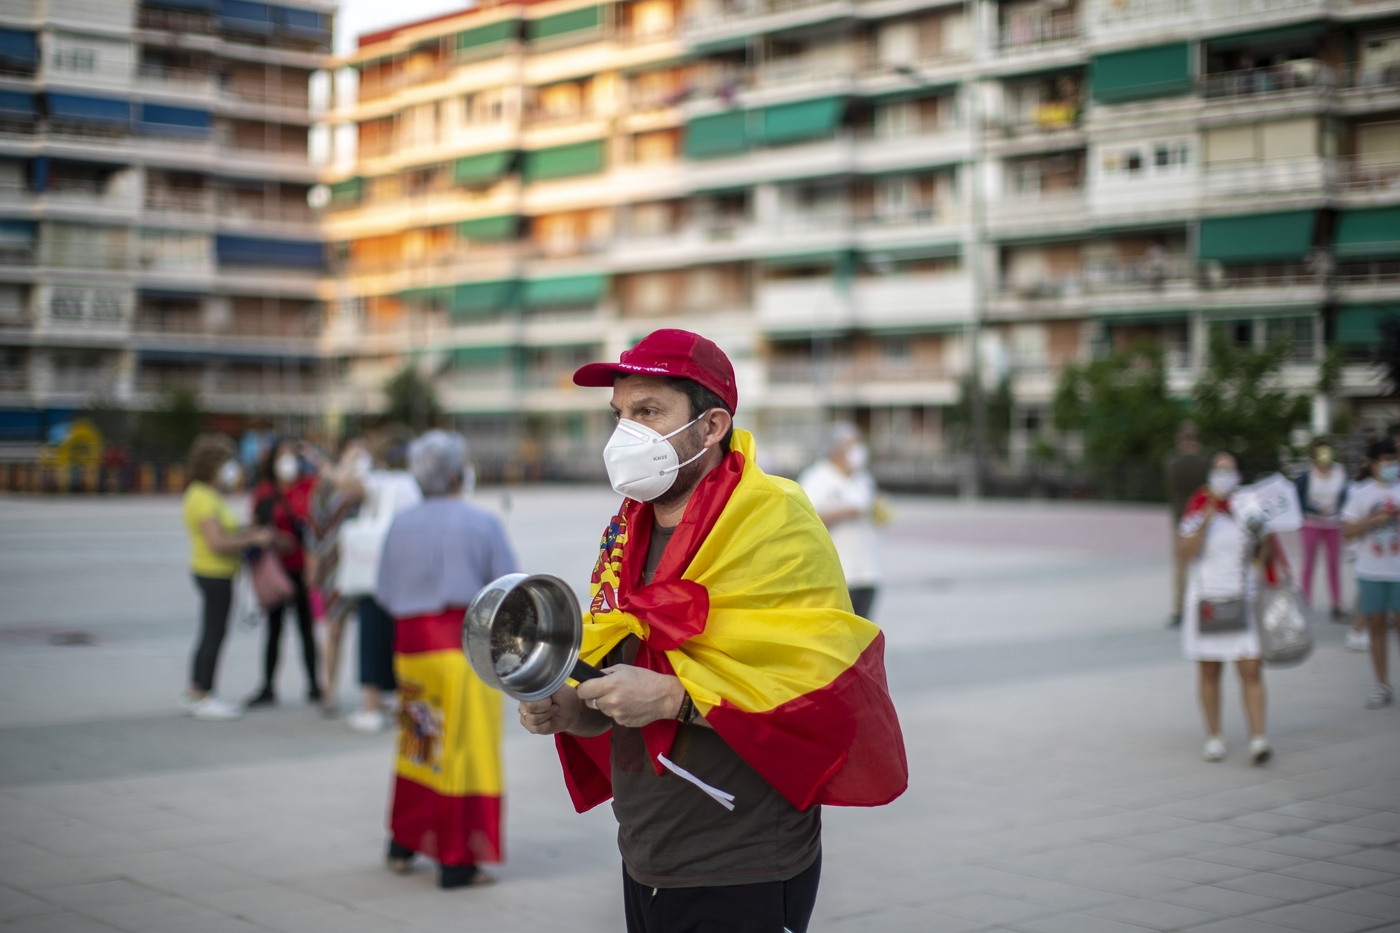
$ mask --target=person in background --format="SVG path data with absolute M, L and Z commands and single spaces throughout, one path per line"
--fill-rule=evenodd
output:
M 205 434 L 196 438 L 188 458 L 192 479 L 184 494 L 182 506 L 183 520 L 190 538 L 192 572 L 203 603 L 201 634 L 194 653 L 190 686 L 180 698 L 180 707 L 197 719 L 213 721 L 235 720 L 241 716 L 241 708 L 218 698 L 213 691 L 216 669 L 232 602 L 233 580 L 239 568 L 240 556 L 245 548 L 270 546 L 274 532 L 265 528 L 241 528 L 219 490 L 234 490 L 241 485 L 241 468 L 237 462 L 233 442 L 223 435 Z
M 877 486 L 868 471 L 868 451 L 856 426 L 848 423 L 837 423 L 828 432 L 825 457 L 805 470 L 799 478 L 799 483 L 832 537 L 846 578 L 854 613 L 869 620 L 879 581 L 878 539 L 873 515 L 877 506 Z
M 1369 630 L 1369 646 L 1376 682 L 1365 703 L 1367 709 L 1383 708 L 1393 703 L 1394 695 L 1388 679 L 1386 638 L 1392 613 L 1400 613 L 1400 504 L 1400 464 L 1395 443 L 1388 436 L 1371 444 L 1366 454 L 1373 481 L 1354 486 L 1341 513 L 1345 538 L 1359 542 L 1355 566 L 1358 590 L 1358 611 Z
M 1202 454 L 1197 428 L 1194 422 L 1187 420 L 1180 424 L 1177 431 L 1175 449 L 1165 460 L 1165 489 L 1171 511 L 1171 524 L 1173 565 L 1172 614 L 1168 622 L 1168 627 L 1176 627 L 1182 624 L 1184 591 L 1186 582 L 1186 563 L 1177 544 L 1178 531 L 1187 503 L 1205 483 L 1210 460 Z
M 361 583 L 343 587 L 347 594 L 354 590 L 359 622 L 359 679 L 363 695 L 363 707 L 346 719 L 353 731 L 369 734 L 381 732 L 388 726 L 383 710 L 384 702 L 397 688 L 394 672 L 394 618 L 376 599 L 373 589 L 384 541 L 394 517 L 422 502 L 422 494 L 417 482 L 406 469 L 407 447 L 413 436 L 405 427 L 390 427 L 375 433 L 371 442 L 377 466 L 364 481 L 366 496 L 356 523 L 367 523 L 365 547 L 345 556 L 347 561 L 368 561 L 367 572 L 359 572 L 347 565 L 341 579 L 350 579 L 352 575 L 368 582 L 368 589 Z
M 388 864 L 395 872 L 406 873 L 419 852 L 439 861 L 439 885 L 446 889 L 491 882 L 492 878 L 477 867 L 479 862 L 499 862 L 502 857 L 502 695 L 484 684 L 471 669 L 462 650 L 462 625 L 466 607 L 486 583 L 517 570 L 517 563 L 499 520 L 461 498 L 467 467 L 467 443 L 461 435 L 433 429 L 412 443 L 409 450 L 410 468 L 424 495 L 424 502 L 395 516 L 384 543 L 378 576 L 377 601 L 395 618 L 395 670 L 400 696 L 397 764 L 392 794 Z
M 306 540 L 307 574 L 311 590 L 319 595 L 322 618 L 326 621 L 326 636 L 322 654 L 323 691 L 322 713 L 329 718 L 336 714 L 340 650 L 347 619 L 355 607 L 355 598 L 344 596 L 338 585 L 340 557 L 340 531 L 344 522 L 356 513 L 366 493 L 364 483 L 373 465 L 366 441 L 361 438 L 350 438 L 343 446 L 339 462 L 334 464 L 326 460 L 314 446 L 305 445 L 302 452 L 316 467 L 318 480 L 311 496 Z
M 308 702 L 319 703 L 323 695 L 319 683 L 314 623 L 306 580 L 305 542 L 311 497 L 315 487 L 315 475 L 306 475 L 296 443 L 283 439 L 270 447 L 260 467 L 259 483 L 253 492 L 253 512 L 257 524 L 272 527 L 276 533 L 274 547 L 292 584 L 308 685 Z M 267 628 L 262 686 L 247 702 L 248 707 L 269 706 L 276 704 L 275 684 L 286 603 L 267 612 Z
M 1206 484 L 1188 502 L 1179 527 L 1179 552 L 1187 567 L 1187 583 L 1183 607 L 1182 640 L 1184 657 L 1199 662 L 1199 696 L 1209 734 L 1202 753 L 1206 761 L 1223 761 L 1227 751 L 1221 730 L 1221 679 L 1224 663 L 1235 661 L 1240 677 L 1246 715 L 1251 735 L 1249 751 L 1254 764 L 1264 764 L 1273 752 L 1265 736 L 1265 694 L 1261 670 L 1261 652 L 1253 606 L 1258 589 L 1253 563 L 1256 558 L 1265 566 L 1272 566 L 1275 544 L 1272 534 L 1261 539 L 1232 515 L 1229 500 L 1241 481 L 1237 463 L 1232 454 L 1221 452 L 1212 458 Z M 1240 631 L 1202 633 L 1200 623 L 1202 600 L 1222 605 L 1242 599 L 1245 624 Z
M 1301 586 L 1305 605 L 1311 607 L 1315 560 L 1319 546 L 1324 548 L 1333 619 L 1342 620 L 1347 617 L 1342 605 L 1340 573 L 1341 537 L 1340 514 L 1346 500 L 1348 483 L 1345 469 L 1334 461 L 1332 445 L 1320 437 L 1310 445 L 1310 468 L 1294 479 L 1305 518 L 1302 530 L 1303 565 Z

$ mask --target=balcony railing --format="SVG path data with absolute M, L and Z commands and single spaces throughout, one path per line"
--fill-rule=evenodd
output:
M 34 244 L 22 244 L 0 243 L 0 266 L 31 266 L 35 264 L 36 256 L 36 249 Z
M 1209 100 L 1224 100 L 1285 94 L 1293 92 L 1329 90 L 1339 85 L 1339 74 L 1331 66 L 1313 59 L 1304 59 L 1280 64 L 1207 75 L 1203 84 L 1203 96 Z
M 255 82 L 230 82 L 219 87 L 221 95 L 230 100 L 243 103 L 296 109 L 301 110 L 310 106 L 309 88 L 301 85 L 285 86 L 271 85 Z
M 1211 290 L 1294 287 L 1320 288 L 1326 283 L 1326 273 L 1317 265 L 1309 263 L 1283 263 L 1223 266 L 1213 263 L 1205 263 L 1200 279 L 1202 287 Z
M 217 22 L 214 15 L 200 11 L 181 10 L 141 5 L 138 9 L 138 28 L 188 34 L 211 35 L 217 31 Z
M 143 62 L 138 65 L 138 75 L 141 79 L 182 86 L 183 91 L 197 90 L 202 85 L 212 86 L 215 77 L 213 72 L 205 68 L 172 66 L 156 62 Z
M 1040 132 L 1052 132 L 1077 128 L 1083 110 L 1081 102 L 1072 100 L 1064 100 L 1041 103 L 1007 114 L 1000 124 L 1001 131 L 1009 136 L 1017 136 Z
M 767 365 L 768 383 L 775 385 L 812 385 L 817 384 L 854 385 L 876 382 L 926 382 L 946 380 L 952 378 L 948 368 L 940 364 L 915 361 L 883 361 L 853 360 L 839 357 L 825 362 L 805 358 L 791 359 L 781 358 L 770 360 Z
M 1353 157 L 1338 163 L 1338 182 L 1342 189 L 1351 192 L 1391 192 L 1400 191 L 1400 160 L 1380 160 L 1373 156 L 1366 157 Z
M 1083 33 L 1078 11 L 1073 11 L 1066 15 L 1062 15 L 1020 20 L 1003 24 L 998 34 L 998 47 L 1004 53 L 1010 53 L 1035 50 L 1046 46 L 1068 42 L 1079 38 Z
M 1159 260 L 1145 259 L 1141 261 L 1112 264 L 1092 264 L 1081 273 L 1030 281 L 1003 280 L 999 289 L 1003 296 L 1024 299 L 1058 299 L 1083 295 L 1162 290 L 1172 286 L 1189 285 L 1195 278 L 1196 264 L 1185 256 L 1171 256 Z
M 171 187 L 148 187 L 145 194 L 144 207 L 146 211 L 201 215 L 209 212 L 213 204 L 213 193 L 210 189 L 191 187 L 173 186 Z
M 1400 282 L 1400 259 L 1385 259 L 1387 260 L 1353 261 L 1339 263 L 1334 277 L 1338 284 L 1347 286 L 1382 285 L 1394 285 Z
M 273 318 L 267 322 L 245 319 L 237 319 L 228 328 L 217 328 L 205 323 L 199 315 L 173 315 L 159 316 L 138 312 L 133 328 L 133 334 L 151 336 L 179 336 L 220 340 L 304 340 L 317 338 L 322 330 L 320 316 L 309 318 L 294 316 Z
M 683 27 L 685 31 L 711 31 L 734 22 L 831 5 L 834 0 L 711 0 L 690 15 Z
M 1204 193 L 1207 197 L 1224 195 L 1289 194 L 1306 191 L 1316 191 L 1329 185 L 1339 177 L 1336 161 L 1317 158 L 1302 158 L 1210 164 L 1202 176 Z

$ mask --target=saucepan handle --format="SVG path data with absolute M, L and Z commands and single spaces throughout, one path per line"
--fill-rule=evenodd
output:
M 570 677 L 574 680 L 580 682 L 606 676 L 603 671 L 578 659 L 571 670 Z

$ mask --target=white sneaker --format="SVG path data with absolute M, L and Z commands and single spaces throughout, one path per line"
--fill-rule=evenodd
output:
M 1226 747 L 1222 737 L 1216 736 L 1208 738 L 1203 748 L 1202 754 L 1204 759 L 1209 762 L 1218 762 L 1223 760 L 1226 756 Z
M 1349 650 L 1360 652 L 1366 652 L 1370 650 L 1370 634 L 1369 629 L 1363 629 L 1359 631 L 1353 629 L 1348 632 L 1345 638 L 1345 647 Z
M 365 734 L 375 734 L 385 730 L 387 723 L 384 715 L 377 710 L 366 710 L 362 709 L 350 715 L 346 719 L 348 726 L 354 731 Z
M 191 715 L 198 720 L 211 721 L 232 721 L 242 718 L 243 712 L 241 707 L 218 698 L 212 695 L 208 695 L 203 699 L 197 702 L 191 710 Z
M 1272 756 L 1272 749 L 1266 738 L 1262 734 L 1251 738 L 1249 749 L 1252 761 L 1256 765 L 1261 765 L 1267 762 Z
M 1380 709 L 1390 705 L 1393 701 L 1394 697 L 1393 692 L 1389 686 L 1382 684 L 1377 684 L 1368 698 L 1365 704 L 1365 708 L 1370 709 Z
M 187 715 L 192 715 L 200 700 L 197 699 L 187 691 L 180 694 L 176 702 L 179 709 Z

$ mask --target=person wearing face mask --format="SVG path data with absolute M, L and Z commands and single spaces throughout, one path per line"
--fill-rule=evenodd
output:
M 313 617 L 305 574 L 306 564 L 305 548 L 311 499 L 317 478 L 304 472 L 297 444 L 284 440 L 271 445 L 260 467 L 259 483 L 253 492 L 253 513 L 257 524 L 272 528 L 275 533 L 274 548 L 294 588 L 293 602 L 297 613 L 309 702 L 320 703 L 323 697 L 319 681 Z M 245 704 L 250 707 L 276 705 L 275 685 L 286 603 L 267 612 L 267 639 L 265 647 L 262 686 Z
M 341 646 L 348 617 L 355 608 L 355 600 L 345 595 L 337 584 L 340 556 L 340 531 L 345 521 L 355 515 L 366 495 L 366 483 L 373 463 L 365 439 L 356 437 L 345 441 L 339 462 L 331 463 L 312 445 L 303 445 L 302 452 L 316 467 L 318 479 L 310 500 L 306 542 L 307 571 L 310 589 L 319 594 L 322 618 L 326 624 L 326 635 L 322 653 L 323 690 L 322 712 L 328 719 L 337 714 L 337 687 Z
M 1388 678 L 1387 636 L 1391 615 L 1400 611 L 1400 466 L 1395 443 L 1388 437 L 1372 443 L 1367 449 L 1367 462 L 1374 480 L 1354 487 L 1342 512 L 1343 529 L 1347 539 L 1358 543 L 1355 566 L 1358 589 L 1358 611 L 1369 630 L 1369 646 L 1376 682 L 1365 702 L 1366 709 L 1389 707 L 1395 697 Z
M 830 428 L 827 441 L 827 455 L 802 473 L 799 482 L 823 523 L 830 532 L 845 574 L 854 613 L 869 620 L 879 581 L 878 542 L 874 517 L 877 492 L 875 484 L 867 469 L 868 449 L 862 441 L 859 431 L 853 424 L 839 423 Z
M 233 579 L 238 571 L 241 553 L 249 547 L 266 547 L 274 537 L 270 529 L 240 527 L 219 490 L 234 491 L 242 484 L 241 468 L 236 460 L 234 443 L 224 435 L 206 434 L 196 438 L 188 458 L 192 479 L 183 496 L 182 515 L 191 542 L 191 569 L 203 603 L 201 633 L 194 653 L 190 686 L 180 697 L 179 706 L 198 720 L 225 721 L 241 717 L 241 707 L 218 698 L 213 692 L 216 671 L 232 601 Z
M 1275 544 L 1272 534 L 1261 538 L 1232 514 L 1230 499 L 1241 481 L 1235 456 L 1224 452 L 1214 455 L 1206 483 L 1189 502 L 1179 525 L 1179 550 L 1188 567 L 1182 626 L 1183 655 L 1199 664 L 1199 695 L 1208 735 L 1202 754 L 1206 761 L 1222 761 L 1227 753 L 1221 727 L 1221 681 L 1224 664 L 1234 661 L 1240 677 L 1245 711 L 1251 736 L 1248 754 L 1256 765 L 1268 761 L 1273 752 L 1265 736 L 1265 694 L 1261 670 L 1261 652 L 1253 606 L 1258 590 L 1255 560 L 1268 567 L 1272 562 Z
M 1303 557 L 1301 585 L 1304 605 L 1311 606 L 1315 561 L 1319 547 L 1324 548 L 1333 619 L 1340 621 L 1347 617 L 1342 607 L 1340 574 L 1341 526 L 1340 514 L 1346 503 L 1348 482 L 1345 469 L 1334 461 L 1332 447 L 1325 439 L 1317 438 L 1310 447 L 1310 467 L 1294 480 L 1305 516 L 1302 532 Z
M 854 612 L 832 539 L 798 485 L 760 470 L 752 435 L 733 426 L 737 395 L 732 364 L 713 342 L 693 332 L 660 329 L 613 362 L 588 364 L 573 375 L 579 386 L 609 387 L 617 427 L 602 452 L 612 488 L 625 498 L 603 534 L 585 615 L 581 658 L 606 674 L 518 707 L 522 724 L 533 733 L 554 735 L 573 804 L 581 812 L 612 798 L 623 865 L 624 909 L 628 933 L 666 933 L 714 928 L 805 931 L 815 903 L 821 867 L 821 805 L 881 806 L 902 794 L 909 778 L 902 737 L 885 682 L 882 633 Z

